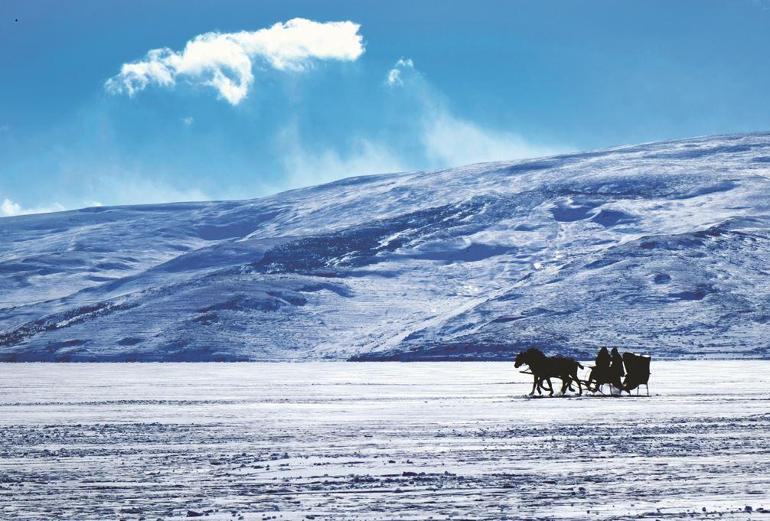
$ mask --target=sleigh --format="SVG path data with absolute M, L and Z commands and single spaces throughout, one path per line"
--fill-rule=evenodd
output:
M 625 370 L 625 377 L 621 379 L 619 375 L 613 374 L 608 368 L 590 367 L 591 371 L 587 380 L 581 380 L 588 390 L 595 393 L 605 394 L 604 387 L 609 385 L 609 394 L 614 396 L 614 389 L 621 395 L 623 390 L 629 393 L 635 389 L 638 396 L 640 387 L 645 385 L 646 395 L 649 396 L 649 388 L 648 384 L 650 375 L 650 371 L 651 357 L 627 352 L 622 355 L 623 363 Z

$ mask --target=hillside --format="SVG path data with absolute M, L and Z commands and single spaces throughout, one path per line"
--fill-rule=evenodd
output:
M 588 357 L 600 345 L 618 346 L 669 358 L 770 357 L 770 133 L 673 141 L 526 161 L 489 163 L 438 171 L 358 177 L 254 200 L 95 208 L 0 219 L 0 361 L 156 361 L 354 359 L 509 359 L 518 348 L 535 344 L 550 350 Z

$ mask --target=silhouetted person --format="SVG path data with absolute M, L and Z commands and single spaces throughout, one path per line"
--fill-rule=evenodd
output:
M 588 389 L 595 392 L 605 383 L 609 383 L 610 379 L 610 371 L 611 357 L 607 347 L 602 347 L 597 353 L 594 366 L 591 370 L 587 382 Z M 594 386 L 593 390 L 591 386 L 592 382 Z
M 621 377 L 625 375 L 623 360 L 617 348 L 613 348 L 610 354 L 611 362 L 610 366 L 613 371 L 613 374 L 617 373 Z
M 610 354 L 611 361 L 609 371 L 611 383 L 616 387 L 622 389 L 623 387 L 621 379 L 625 374 L 623 364 L 623 360 L 617 348 L 613 348 Z
M 595 366 L 599 372 L 603 372 L 608 371 L 611 363 L 611 357 L 609 352 L 606 347 L 602 347 L 598 352 L 595 361 Z

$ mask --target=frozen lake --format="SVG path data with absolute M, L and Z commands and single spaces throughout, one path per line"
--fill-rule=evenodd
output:
M 210 519 L 670 519 L 682 518 L 763 519 L 770 513 L 770 413 L 770 361 L 652 362 L 651 397 L 526 399 L 531 377 L 516 372 L 512 363 L 86 364 L 0 364 L 0 519 L 175 519 L 203 513 Z

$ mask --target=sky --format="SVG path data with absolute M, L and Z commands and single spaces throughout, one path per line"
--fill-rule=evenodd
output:
M 251 198 L 356 175 L 413 170 L 431 170 L 484 161 L 509 160 L 693 136 L 770 130 L 770 0 L 587 1 L 571 0 L 380 1 L 100 0 L 1 0 L 0 17 L 0 216 L 78 208 L 87 206 Z

